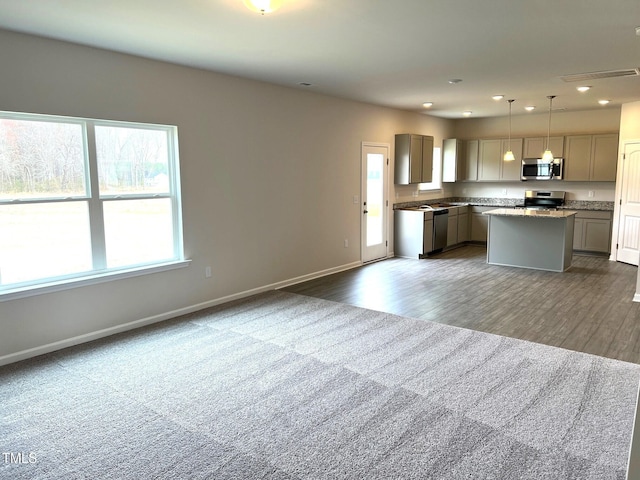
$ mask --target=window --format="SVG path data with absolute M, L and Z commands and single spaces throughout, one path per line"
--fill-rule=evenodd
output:
M 434 147 L 433 158 L 432 182 L 419 184 L 419 190 L 442 190 L 442 168 L 441 147 Z
M 0 293 L 21 288 L 175 262 L 183 260 L 176 127 L 14 113 L 0 112 Z

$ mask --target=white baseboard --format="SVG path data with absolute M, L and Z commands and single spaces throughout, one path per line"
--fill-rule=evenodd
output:
M 95 340 L 187 314 L 200 310 L 267 291 L 278 289 L 306 281 L 362 266 L 362 262 L 359 261 L 344 265 L 297 277 L 283 281 L 263 286 L 182 308 L 96 331 L 6 355 L 0 357 L 0 366 L 16 362 Z
M 635 302 L 640 302 L 640 293 L 636 293 L 634 296 L 632 301 Z

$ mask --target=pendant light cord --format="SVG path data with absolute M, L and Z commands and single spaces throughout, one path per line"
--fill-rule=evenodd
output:
M 548 126 L 548 131 L 546 148 L 547 152 L 549 150 L 550 138 L 550 124 L 551 120 L 552 102 L 553 98 L 555 98 L 555 94 L 547 97 L 549 100 L 549 105 Z

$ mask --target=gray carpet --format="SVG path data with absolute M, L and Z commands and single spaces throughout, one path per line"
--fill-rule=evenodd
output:
M 624 479 L 640 366 L 574 352 L 276 291 L 238 301 L 167 322 L 0 368 L 0 479 L 539 479 Z

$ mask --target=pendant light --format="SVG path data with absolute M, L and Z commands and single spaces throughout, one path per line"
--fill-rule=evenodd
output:
M 555 98 L 555 95 L 546 96 L 549 100 L 549 106 L 548 129 L 548 133 L 547 138 L 546 149 L 543 154 L 542 158 L 544 161 L 551 162 L 554 160 L 554 156 L 550 149 L 550 124 L 551 120 L 552 102 L 553 98 Z
M 514 161 L 515 157 L 511 148 L 511 121 L 512 103 L 516 100 L 514 99 L 510 99 L 509 101 L 508 99 L 509 107 L 509 132 L 508 149 L 503 158 L 505 162 L 506 161 Z

